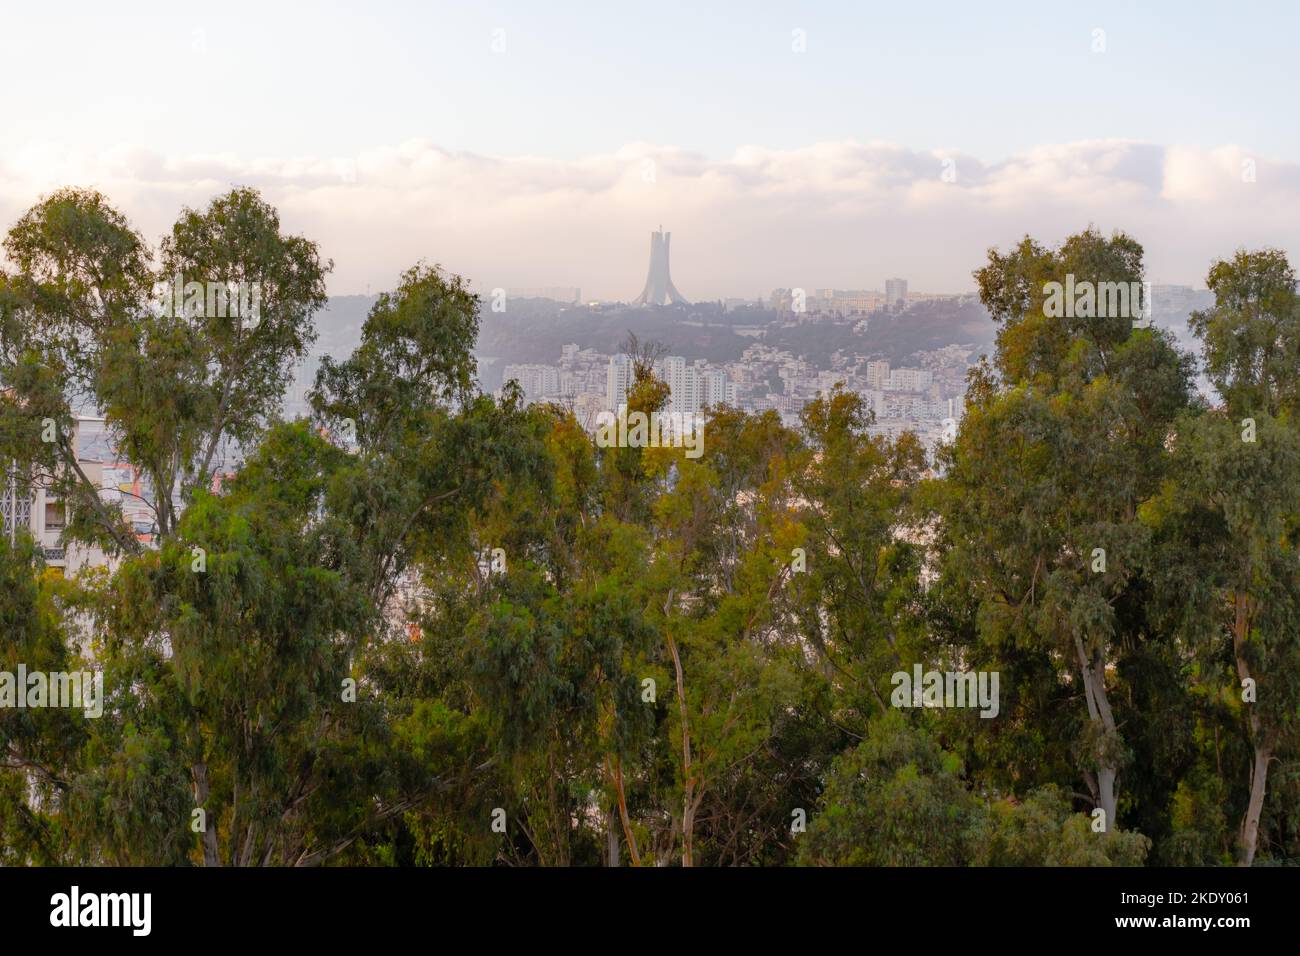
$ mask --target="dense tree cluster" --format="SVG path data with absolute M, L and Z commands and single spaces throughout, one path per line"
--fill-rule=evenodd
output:
M 1278 863 L 1300 856 L 1300 553 L 1300 309 L 1294 272 L 1278 251 L 1240 252 L 1210 269 L 1215 307 L 1192 318 L 1204 355 L 1181 354 L 1168 335 L 1125 316 L 1048 317 L 1042 303 L 1051 281 L 1141 282 L 1143 250 L 1131 237 L 1084 231 L 1052 249 L 1029 238 L 976 271 L 980 295 L 998 327 L 995 355 L 971 372 L 967 416 L 934 463 L 914 437 L 877 438 L 860 397 L 838 389 L 807 406 L 799 427 L 725 407 L 710 411 L 700 458 L 673 447 L 598 448 L 567 409 L 484 395 L 475 385 L 479 304 L 459 277 L 419 264 L 373 306 L 354 354 L 320 368 L 309 420 L 284 421 L 278 409 L 293 368 L 311 344 L 330 266 L 310 240 L 283 234 L 274 208 L 242 188 L 182 217 L 155 250 L 97 193 L 64 189 L 33 207 L 8 233 L 0 282 L 0 459 L 19 485 L 40 481 L 69 505 L 67 537 L 110 554 L 112 565 L 65 579 L 22 534 L 0 542 L 0 670 L 103 671 L 103 716 L 56 708 L 0 709 L 0 864 L 1083 865 Z M 71 436 L 78 408 L 102 413 L 121 454 L 154 489 L 155 537 L 145 544 L 82 470 Z M 962 706 L 901 706 L 894 674 L 996 672 L 997 716 Z M 156 306 L 153 289 L 176 274 L 205 283 L 259 283 L 259 321 Z M 653 348 L 636 345 L 631 410 L 664 410 L 669 392 L 652 374 Z M 221 450 L 238 446 L 243 463 L 234 477 L 213 475 Z M 1211 402 L 1195 391 L 1198 366 L 1218 393 Z

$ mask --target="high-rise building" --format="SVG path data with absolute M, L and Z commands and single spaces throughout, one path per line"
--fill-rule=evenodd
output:
M 631 358 L 625 354 L 619 354 L 611 357 L 608 367 L 606 397 L 608 409 L 617 412 L 618 408 L 627 403 L 627 392 L 633 381 L 633 368 Z
M 663 411 L 691 416 L 698 415 L 707 407 L 723 404 L 737 405 L 737 389 L 724 370 L 710 367 L 702 360 L 691 362 L 681 356 L 666 356 L 654 365 L 654 375 L 669 387 L 669 400 Z M 611 357 L 607 373 L 607 401 L 609 409 L 615 411 L 627 401 L 627 391 L 633 380 L 633 370 L 630 358 L 624 354 Z
M 888 389 L 896 391 L 919 392 L 929 389 L 932 383 L 932 371 L 927 369 L 896 368 L 890 372 Z
M 867 362 L 866 377 L 867 384 L 870 389 L 881 390 L 888 386 L 890 378 L 890 362 L 883 360 Z
M 885 297 L 888 308 L 901 308 L 906 305 L 908 290 L 908 283 L 906 279 L 900 278 L 886 279 Z
M 659 375 L 670 388 L 670 401 L 668 411 L 676 413 L 694 415 L 701 410 L 700 368 L 696 365 L 689 365 L 683 356 L 666 356 L 659 365 Z
M 713 407 L 723 404 L 736 406 L 736 389 L 735 384 L 729 381 L 725 372 L 721 369 L 711 368 L 704 370 L 701 374 L 701 401 L 704 406 Z

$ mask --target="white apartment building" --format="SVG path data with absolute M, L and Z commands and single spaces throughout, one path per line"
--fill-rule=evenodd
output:
M 723 369 L 711 368 L 706 368 L 700 373 L 702 404 L 709 407 L 725 404 L 733 406 L 737 405 L 736 384 L 728 379 L 727 373 Z
M 725 370 L 708 366 L 703 360 L 696 360 L 690 364 L 682 356 L 668 356 L 661 362 L 656 372 L 670 387 L 670 400 L 669 411 L 689 415 L 699 415 L 705 408 L 723 404 L 736 405 L 737 392 L 735 383 L 731 382 Z
M 669 404 L 665 411 L 687 415 L 698 415 L 706 407 L 724 404 L 736 405 L 737 401 L 737 388 L 723 369 L 710 367 L 701 359 L 690 363 L 682 356 L 667 356 L 655 365 L 655 373 L 669 388 Z M 633 371 L 630 358 L 625 355 L 614 355 L 610 360 L 607 373 L 606 401 L 609 410 L 614 411 L 626 404 L 628 387 L 632 383 Z
M 536 364 L 507 365 L 503 370 L 503 382 L 516 381 L 524 392 L 525 400 L 530 403 L 561 394 L 561 379 L 560 370 L 555 366 Z
M 889 385 L 890 377 L 890 362 L 882 360 L 868 362 L 866 369 L 866 381 L 869 388 L 874 389 L 884 389 Z
M 872 413 L 877 421 L 886 417 L 886 404 L 885 393 L 879 389 L 870 389 L 859 394 L 864 404 Z
M 901 368 L 892 370 L 889 374 L 889 380 L 888 389 L 895 391 L 919 392 L 928 390 L 932 386 L 933 376 L 932 371 L 927 369 L 916 369 Z
M 32 535 L 48 567 L 58 568 L 71 575 L 87 567 L 104 565 L 109 562 L 101 549 L 80 544 L 67 544 L 62 540 L 67 520 L 66 505 L 45 488 L 36 486 L 21 490 L 12 464 L 0 477 L 0 531 L 11 544 L 23 528 Z M 81 417 L 76 420 L 73 447 L 78 450 L 78 463 L 90 481 L 103 492 L 105 463 L 101 448 L 90 433 L 102 430 L 102 419 Z
M 831 313 L 847 316 L 869 314 L 879 310 L 886 304 L 886 296 L 879 291 L 871 290 L 830 289 L 817 289 L 810 308 L 818 312 Z
M 669 412 L 691 415 L 697 414 L 702 408 L 699 368 L 697 365 L 689 365 L 683 356 L 667 356 L 662 361 L 656 371 L 670 389 Z
M 606 401 L 608 410 L 615 411 L 621 406 L 626 405 L 628 388 L 633 384 L 633 368 L 631 358 L 625 354 L 617 354 L 610 358 L 607 374 Z

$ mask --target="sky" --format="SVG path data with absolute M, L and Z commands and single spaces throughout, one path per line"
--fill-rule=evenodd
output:
M 777 287 L 881 288 L 895 274 L 926 291 L 966 291 L 987 250 L 1029 234 L 1053 242 L 1088 225 L 1126 230 L 1146 246 L 1149 279 L 1201 286 L 1211 261 L 1240 247 L 1279 246 L 1300 264 L 1300 124 L 1295 123 L 1300 5 L 1292 3 L 927 3 L 617 2 L 279 4 L 263 3 L 8 3 L 0 16 L 0 228 L 6 228 L 39 197 L 64 184 L 99 188 L 154 242 L 185 206 L 200 207 L 233 185 L 255 185 L 279 208 L 285 229 L 312 237 L 335 263 L 329 286 L 336 295 L 380 290 L 420 258 L 466 275 L 478 287 L 581 286 L 585 298 L 631 299 L 644 283 L 650 229 L 673 232 L 673 280 L 688 298 L 753 297 Z

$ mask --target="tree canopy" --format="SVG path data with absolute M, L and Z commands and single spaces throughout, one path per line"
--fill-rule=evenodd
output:
M 808 404 L 796 426 L 726 406 L 709 409 L 699 458 L 674 445 L 599 447 L 565 407 L 525 404 L 518 388 L 482 393 L 474 360 L 480 304 L 464 279 L 419 262 L 373 304 L 354 353 L 322 362 L 306 419 L 284 418 L 283 393 L 311 343 L 331 264 L 252 189 L 236 189 L 180 217 L 155 248 L 98 192 L 62 189 L 32 207 L 8 232 L 0 281 L 0 456 L 18 493 L 40 486 L 68 506 L 67 541 L 103 550 L 107 562 L 65 578 L 24 533 L 0 539 L 0 673 L 95 671 L 103 676 L 103 710 L 0 707 L 0 864 L 351 865 L 1088 865 L 1278 863 L 1300 856 L 1297 715 L 1300 704 L 1300 433 L 1300 299 L 1287 257 L 1275 250 L 1241 251 L 1209 268 L 1215 307 L 1192 316 L 1200 358 L 1130 315 L 1051 307 L 1052 284 L 1143 283 L 1143 248 L 1133 237 L 1087 229 L 1052 247 L 1028 236 L 974 273 L 997 333 L 994 353 L 971 373 L 967 411 L 956 438 L 931 456 L 914 435 L 881 437 L 861 396 L 837 388 Z M 81 462 L 74 423 L 88 409 L 100 414 L 115 454 L 141 477 L 153 526 L 142 535 Z M 628 412 L 665 412 L 672 393 L 653 373 L 654 343 L 633 343 Z M 1217 392 L 1207 400 L 1193 386 L 1200 366 Z M 972 706 L 992 687 L 996 707 Z

